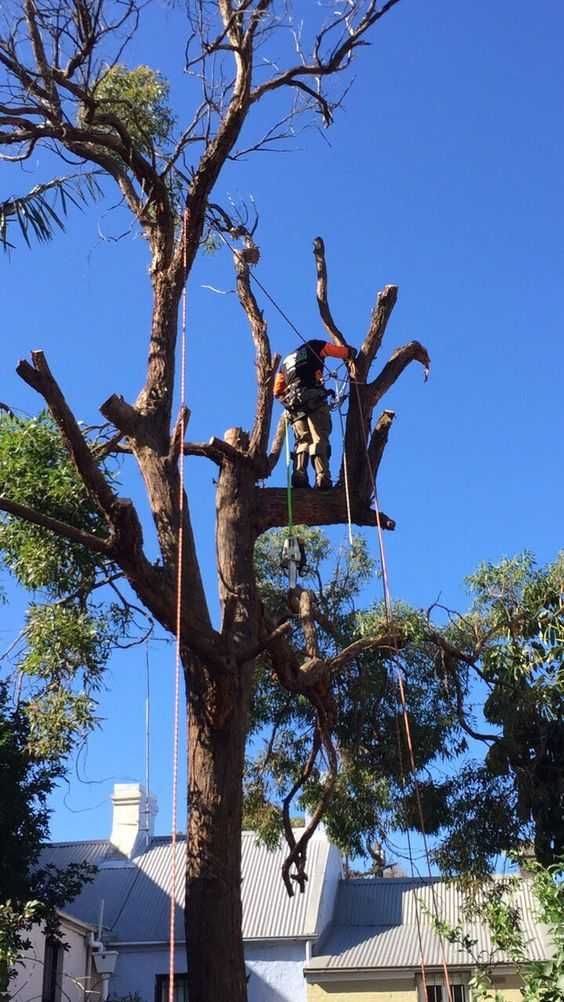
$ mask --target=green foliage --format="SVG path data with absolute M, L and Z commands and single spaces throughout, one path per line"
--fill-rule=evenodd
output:
M 448 942 L 457 944 L 472 956 L 474 972 L 470 985 L 474 1002 L 504 1002 L 503 992 L 494 990 L 492 982 L 492 964 L 497 950 L 509 957 L 523 983 L 521 991 L 523 1002 L 564 1002 L 564 860 L 545 868 L 534 860 L 520 858 L 520 862 L 528 877 L 518 877 L 485 879 L 477 885 L 465 885 L 467 890 L 465 918 L 474 923 L 479 922 L 486 925 L 492 939 L 493 955 L 487 956 L 477 949 L 478 941 L 469 936 L 462 925 L 453 926 L 435 917 L 433 924 L 438 934 Z M 527 938 L 515 897 L 523 879 L 529 879 L 535 905 L 535 918 L 548 932 L 552 955 L 547 961 L 530 961 Z
M 174 128 L 175 118 L 168 104 L 169 94 L 169 84 L 159 72 L 142 65 L 130 70 L 121 64 L 115 64 L 104 72 L 97 83 L 94 91 L 98 112 L 102 115 L 109 112 L 117 116 L 126 128 L 139 150 L 145 153 L 150 153 L 154 147 L 166 143 L 171 137 Z
M 564 854 L 564 554 L 544 568 L 537 568 L 529 552 L 495 565 L 483 563 L 468 581 L 475 600 L 469 613 L 449 630 L 449 639 L 462 650 L 479 650 L 479 672 L 486 691 L 483 713 L 491 739 L 485 761 L 465 767 L 456 781 L 445 784 L 444 825 L 449 831 L 437 858 L 451 872 L 472 870 L 486 872 L 493 857 L 533 841 L 536 858 L 547 866 Z
M 44 415 L 25 421 L 2 413 L 0 419 L 0 493 L 13 501 L 28 505 L 41 513 L 58 519 L 95 535 L 105 536 L 105 525 L 102 515 L 93 503 L 69 458 L 59 434 L 50 418 Z M 103 562 L 100 556 L 91 553 L 83 547 L 55 536 L 52 532 L 2 513 L 0 524 L 0 550 L 4 564 L 23 587 L 32 590 L 43 589 L 53 597 L 59 597 L 78 588 L 86 594 Z
M 25 696 L 24 711 L 28 719 L 30 748 L 38 758 L 63 757 L 96 725 L 96 698 L 110 653 L 132 626 L 132 612 L 125 601 L 106 600 L 95 606 L 93 599 L 101 582 L 115 575 L 116 568 L 104 558 L 21 519 L 2 514 L 0 522 L 0 558 L 19 584 L 30 590 L 42 592 L 48 602 L 33 601 L 28 608 L 23 634 L 23 648 L 14 662 L 24 681 Z M 104 519 L 92 501 L 69 458 L 58 431 L 46 415 L 24 421 L 2 414 L 0 418 L 0 491 L 9 498 L 94 535 L 105 536 L 107 531 Z M 112 471 L 105 467 L 103 472 L 112 479 Z
M 101 194 L 96 171 L 87 171 L 79 174 L 56 178 L 44 184 L 35 186 L 24 196 L 13 197 L 0 203 L 0 244 L 5 251 L 13 249 L 13 245 L 8 239 L 8 228 L 16 221 L 27 245 L 31 246 L 30 236 L 34 236 L 41 243 L 51 240 L 57 229 L 64 229 L 64 218 L 68 215 L 69 203 L 80 209 L 91 200 L 96 200 Z
M 0 683 L 0 826 L 0 903 L 0 970 L 9 971 L 20 953 L 28 944 L 28 933 L 33 923 L 41 922 L 53 936 L 57 933 L 57 910 L 78 893 L 83 884 L 93 874 L 90 867 L 72 865 L 60 871 L 51 865 L 40 866 L 41 847 L 48 834 L 47 799 L 63 769 L 61 759 L 55 755 L 40 758 L 31 749 L 30 728 L 25 703 L 16 709 L 10 708 L 8 689 L 6 683 Z
M 424 769 L 438 756 L 456 755 L 463 745 L 450 697 L 436 671 L 434 648 L 423 640 L 425 623 L 419 613 L 398 603 L 394 608 L 394 622 L 407 640 L 400 656 L 392 650 L 371 650 L 360 655 L 335 677 L 332 688 L 338 710 L 334 732 L 339 754 L 339 770 L 335 794 L 326 819 L 327 832 L 346 855 L 369 858 L 371 845 L 404 821 L 403 806 L 414 791 L 414 777 L 409 763 L 395 677 L 399 666 L 408 680 L 408 699 L 418 769 Z M 276 842 L 281 832 L 280 802 L 298 778 L 309 753 L 314 714 L 308 699 L 288 694 L 272 676 L 267 662 L 258 665 L 251 715 L 251 737 L 246 773 L 247 813 L 267 842 Z M 300 527 L 297 531 L 306 546 L 307 570 L 303 577 L 304 585 L 315 592 L 318 606 L 331 625 L 331 632 L 318 628 L 320 653 L 330 655 L 361 636 L 380 633 L 386 622 L 383 606 L 359 612 L 357 606 L 361 590 L 376 574 L 363 539 L 355 539 L 353 546 L 333 552 L 327 535 L 320 530 Z M 287 613 L 287 580 L 280 566 L 280 556 L 287 529 L 264 534 L 257 544 L 255 560 L 262 598 L 274 618 Z M 299 805 L 311 809 L 318 800 L 324 780 L 322 766 L 314 771 L 300 796 Z M 295 648 L 303 650 L 303 638 L 298 627 L 291 632 Z

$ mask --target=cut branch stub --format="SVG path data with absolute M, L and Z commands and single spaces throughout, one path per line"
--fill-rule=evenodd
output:
M 357 379 L 362 382 L 366 381 L 371 366 L 381 345 L 389 318 L 397 301 L 398 293 L 398 286 L 390 284 L 377 293 L 376 305 L 373 310 L 369 329 L 355 361 Z
M 366 496 L 372 492 L 377 476 L 380 464 L 388 439 L 389 432 L 395 417 L 395 412 L 386 409 L 380 416 L 372 433 L 370 439 L 367 452 L 367 460 L 364 471 L 364 479 L 360 486 L 361 496 Z

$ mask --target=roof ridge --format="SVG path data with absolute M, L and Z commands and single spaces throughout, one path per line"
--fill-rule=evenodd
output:
M 42 844 L 42 848 L 64 847 L 71 846 L 77 846 L 89 844 L 90 845 L 95 844 L 100 845 L 104 844 L 107 845 L 112 844 L 108 838 L 100 838 L 96 839 L 92 838 L 92 839 L 69 840 L 61 841 L 49 841 Z
M 341 885 L 364 885 L 371 884 L 395 886 L 402 884 L 428 883 L 439 882 L 448 883 L 452 882 L 451 878 L 438 876 L 414 877 L 377 877 L 373 876 L 349 878 L 341 878 Z

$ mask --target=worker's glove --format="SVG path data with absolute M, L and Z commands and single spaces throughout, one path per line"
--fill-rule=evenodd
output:
M 349 354 L 348 355 L 347 362 L 354 362 L 358 354 L 358 350 L 352 346 L 348 346 L 348 350 Z

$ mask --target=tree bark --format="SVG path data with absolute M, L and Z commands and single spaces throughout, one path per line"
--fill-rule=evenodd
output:
M 247 996 L 242 934 L 241 869 L 242 785 L 250 694 L 255 664 L 240 657 L 256 645 L 258 637 L 258 606 L 253 561 L 256 532 L 254 525 L 255 475 L 249 464 L 225 459 L 221 467 L 216 496 L 216 527 L 219 578 L 222 607 L 222 635 L 226 649 L 223 672 L 186 659 L 188 687 L 188 765 L 189 787 L 185 924 L 190 1002 L 207 1002 L 211 999 L 246 1002 Z M 237 449 L 248 449 L 248 437 L 237 428 L 225 434 L 225 442 Z
M 230 691 L 229 681 L 214 683 L 204 667 L 191 672 L 191 685 L 188 703 L 188 729 L 189 819 L 187 838 L 186 908 L 185 912 L 189 997 L 191 1002 L 208 1002 L 212 999 L 245 1002 L 247 997 L 242 936 L 241 870 L 242 778 L 247 721 L 247 687 L 243 679 L 232 678 L 236 692 Z M 231 711 L 222 726 L 217 726 L 213 715 L 223 716 L 228 706 Z

